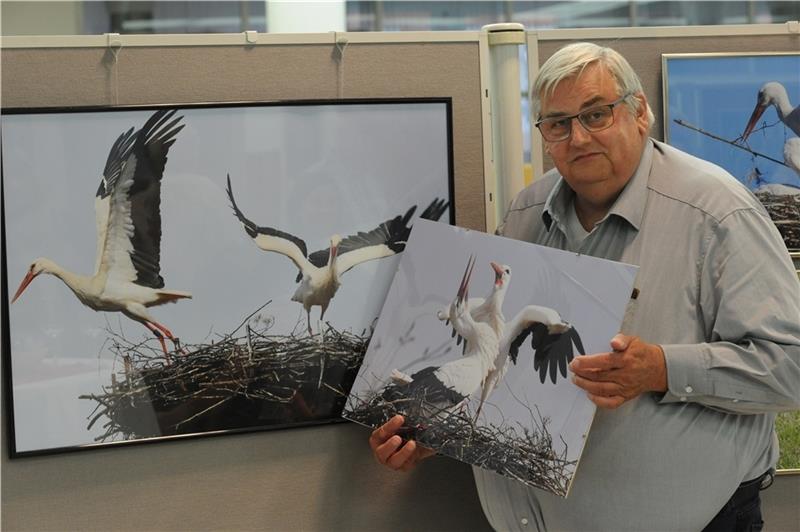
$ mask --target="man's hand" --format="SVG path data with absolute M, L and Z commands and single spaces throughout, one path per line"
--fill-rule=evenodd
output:
M 618 334 L 610 341 L 612 352 L 576 357 L 570 364 L 570 370 L 574 373 L 572 382 L 588 392 L 589 398 L 598 406 L 604 408 L 615 408 L 645 392 L 667 392 L 667 369 L 663 351 L 659 345 L 643 342 L 637 337 Z
M 372 432 L 369 441 L 374 456 L 379 463 L 391 469 L 401 471 L 408 471 L 412 469 L 422 460 L 436 454 L 433 450 L 419 445 L 413 440 L 405 441 L 396 433 L 404 425 L 404 418 L 400 415 L 396 415 L 383 425 Z

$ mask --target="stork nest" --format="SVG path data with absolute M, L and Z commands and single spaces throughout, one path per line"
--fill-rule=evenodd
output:
M 421 396 L 407 397 L 390 401 L 385 400 L 381 392 L 370 392 L 362 399 L 351 395 L 343 413 L 345 418 L 374 428 L 380 426 L 396 414 L 404 415 L 405 423 L 397 433 L 403 437 L 435 450 L 439 453 L 492 471 L 518 481 L 566 497 L 578 460 L 568 460 L 567 443 L 562 438 L 563 450 L 558 453 L 553 446 L 553 439 L 548 429 L 550 419 L 542 416 L 538 409 L 530 410 L 530 426 L 515 423 L 515 427 L 504 422 L 499 425 L 476 425 L 473 419 L 474 415 L 466 408 L 449 412 L 438 409 Z
M 208 344 L 188 344 L 167 359 L 151 340 L 137 344 L 113 334 L 111 349 L 125 362 L 122 371 L 112 374 L 110 385 L 101 387 L 103 392 L 79 396 L 97 403 L 86 429 L 103 420 L 104 431 L 95 441 L 115 441 L 223 430 L 241 429 L 338 420 L 366 350 L 370 334 L 356 335 L 327 325 L 323 335 L 269 335 L 272 320 L 247 320 L 236 331 Z
M 776 226 L 783 237 L 787 248 L 790 249 L 800 249 L 800 194 L 777 195 L 766 192 L 759 192 L 754 193 L 764 206 Z

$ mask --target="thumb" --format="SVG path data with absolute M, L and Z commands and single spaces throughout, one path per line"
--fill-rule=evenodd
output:
M 620 333 L 614 336 L 611 340 L 610 345 L 613 351 L 625 351 L 630 343 L 632 337 L 627 336 Z

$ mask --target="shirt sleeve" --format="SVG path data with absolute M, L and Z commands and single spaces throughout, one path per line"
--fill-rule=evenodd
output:
M 734 413 L 749 414 L 800 409 L 800 283 L 780 235 L 766 215 L 754 209 L 741 209 L 721 220 L 709 237 L 705 255 L 698 267 L 699 319 L 703 321 L 707 338 L 706 343 L 681 345 L 663 345 L 668 375 L 668 389 L 660 402 L 692 402 Z

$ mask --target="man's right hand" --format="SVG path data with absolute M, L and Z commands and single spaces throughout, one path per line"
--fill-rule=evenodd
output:
M 383 425 L 373 431 L 369 439 L 369 443 L 374 456 L 379 463 L 391 469 L 399 471 L 408 471 L 412 469 L 422 460 L 434 455 L 435 451 L 420 445 L 412 440 L 405 441 L 397 433 L 404 423 L 404 418 L 400 415 L 396 415 Z

